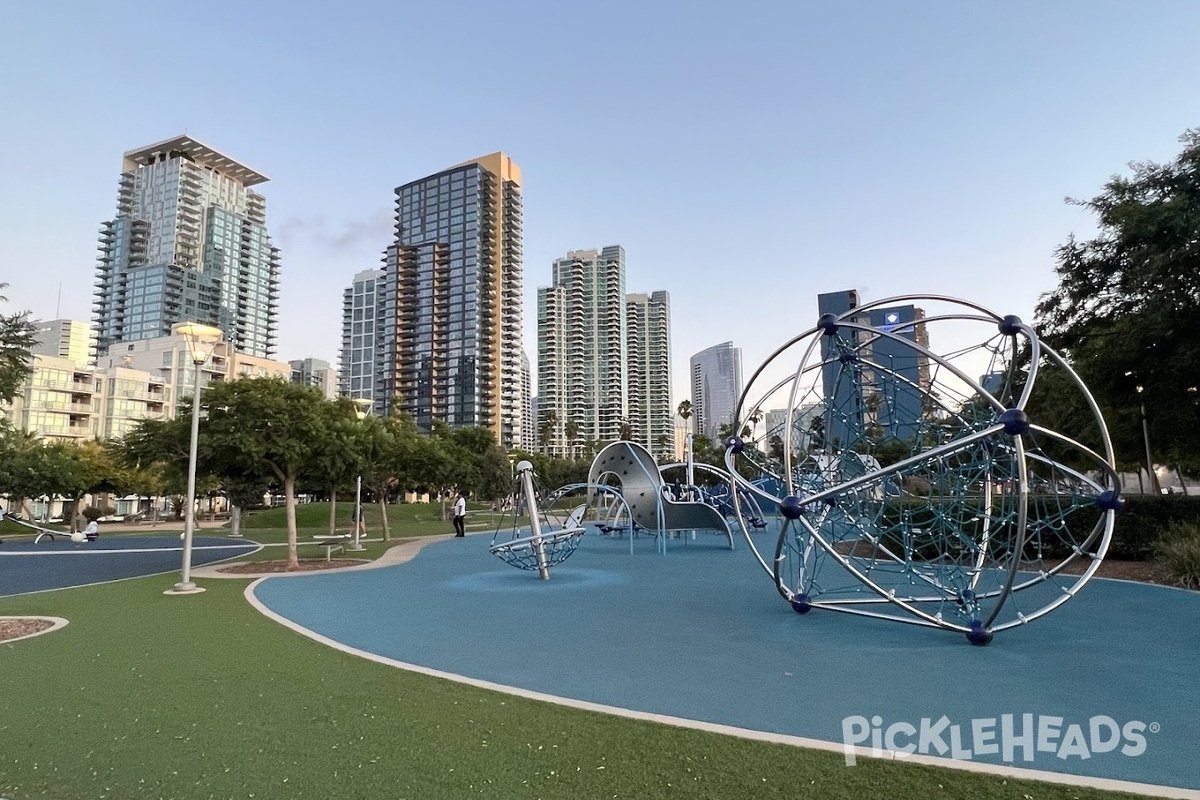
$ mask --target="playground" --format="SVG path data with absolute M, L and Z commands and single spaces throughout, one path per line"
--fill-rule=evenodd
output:
M 618 440 L 597 453 L 587 482 L 564 490 L 536 486 L 529 461 L 516 463 L 511 523 L 465 537 L 410 539 L 373 566 L 239 582 L 204 572 L 213 591 L 193 600 L 150 599 L 154 578 L 105 583 L 155 571 L 159 562 L 179 555 L 178 542 L 149 538 L 22 543 L 0 552 L 0 586 L 33 587 L 9 594 L 85 585 L 73 592 L 6 598 L 0 609 L 72 620 L 64 629 L 0 650 L 17 675 L 74 643 L 78 653 L 95 651 L 103 692 L 90 696 L 87 684 L 65 701 L 25 694 L 14 707 L 16 794 L 91 795 L 41 778 L 59 769 L 79 773 L 71 758 L 40 755 L 114 717 L 113 742 L 128 740 L 142 718 L 156 733 L 219 754 L 213 770 L 228 762 L 254 774 L 212 782 L 242 790 L 267 784 L 279 797 L 320 784 L 323 796 L 511 796 L 537 782 L 537 796 L 667 796 L 707 780 L 698 796 L 797 797 L 797 786 L 821 796 L 927 797 L 934 783 L 964 796 L 1099 797 L 1102 790 L 1200 799 L 1200 773 L 1193 756 L 1200 720 L 1192 701 L 1200 641 L 1192 636 L 1200 593 L 1097 578 L 1123 504 L 1111 448 L 1098 412 L 1086 443 L 1029 422 L 1032 372 L 1020 381 L 1010 340 L 1036 338 L 1018 319 L 947 314 L 999 328 L 1000 345 L 984 344 L 991 357 L 986 388 L 949 357 L 937 362 L 946 369 L 919 383 L 894 369 L 894 360 L 864 370 L 863 340 L 884 335 L 850 320 L 821 317 L 790 388 L 776 383 L 757 402 L 741 402 L 734 429 L 753 434 L 756 410 L 782 390 L 791 395 L 778 453 L 730 435 L 722 467 L 680 463 L 662 469 L 645 449 Z M 124 620 L 98 618 L 78 599 L 120 596 L 154 620 L 148 633 L 131 633 Z M 845 404 L 834 391 L 822 404 L 800 404 L 800 378 L 839 363 L 837 385 L 848 384 Z M 196 562 L 256 554 L 257 542 L 196 539 Z M 154 686 L 167 712 L 128 701 L 128 671 L 160 673 Z M 48 737 L 37 733 L 39 708 L 106 709 L 58 722 Z M 128 755 L 103 773 L 130 796 Z M 250 766 L 225 738 L 262 757 L 272 741 L 272 767 Z M 209 786 L 209 768 L 189 766 L 189 784 Z M 104 631 L 122 623 L 124 648 L 107 646 Z M 150 794 L 177 793 L 177 782 L 160 776 Z M 895 387 L 928 392 L 910 405 Z M 62 682 L 73 674 L 53 666 L 41 670 Z M 809 367 L 819 343 L 835 350 Z M 823 414 L 798 425 L 802 406 Z M 258 700 L 228 684 L 247 680 Z M 217 683 L 234 701 L 202 691 Z M 181 745 L 155 750 L 156 764 Z M 874 395 L 870 418 L 859 400 Z

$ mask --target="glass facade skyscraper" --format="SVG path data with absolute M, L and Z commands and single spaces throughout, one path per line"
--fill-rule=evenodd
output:
M 826 429 L 833 447 L 858 440 L 869 431 L 875 431 L 876 436 L 904 441 L 916 437 L 922 428 L 923 397 L 930 384 L 929 359 L 916 349 L 890 338 L 847 329 L 838 334 L 844 336 L 856 357 L 847 359 L 829 337 L 821 338 L 823 391 L 828 407 Z M 900 337 L 927 349 L 929 344 L 924 311 L 911 305 L 865 310 L 847 319 Z M 818 295 L 818 313 L 844 314 L 860 307 L 858 293 L 853 290 Z
M 385 272 L 381 270 L 366 270 L 355 275 L 351 284 L 343 292 L 342 339 L 339 370 L 339 393 L 345 397 L 369 399 L 376 403 L 380 401 L 375 392 L 375 376 L 381 341 L 376 335 L 381 311 L 379 299 Z
M 267 181 L 266 177 L 190 137 L 182 136 L 125 153 L 120 181 L 116 216 L 101 226 L 94 309 L 100 355 L 106 354 L 113 343 L 166 336 L 176 322 L 194 321 L 217 326 L 239 352 L 269 358 L 275 349 L 280 252 L 273 245 L 265 227 L 266 199 L 249 188 Z
M 720 442 L 719 430 L 721 425 L 732 424 L 735 408 L 742 391 L 742 370 L 741 349 L 733 346 L 733 342 L 725 342 L 706 349 L 692 356 L 690 362 L 692 420 L 694 432 L 707 437 L 714 442 Z
M 386 344 L 377 364 L 375 407 L 383 413 L 392 408 L 411 415 L 420 427 L 428 430 L 436 418 L 454 427 L 475 426 L 492 429 L 500 446 L 511 448 L 521 445 L 522 227 L 521 180 L 518 165 L 502 153 L 495 153 L 396 188 L 396 239 L 385 255 L 385 276 L 381 284 L 379 333 Z

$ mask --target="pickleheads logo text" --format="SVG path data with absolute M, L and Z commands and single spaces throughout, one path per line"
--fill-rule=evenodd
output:
M 999 756 L 1003 762 L 1033 762 L 1037 757 L 1087 760 L 1097 754 L 1116 753 L 1128 757 L 1137 757 L 1147 750 L 1147 733 L 1158 733 L 1159 724 L 1132 720 L 1121 723 L 1109 715 L 1095 715 L 1084 721 L 1068 721 L 1062 716 L 1025 714 L 1005 714 L 998 717 L 972 719 L 962 724 L 952 722 L 945 714 L 938 719 L 922 718 L 915 724 L 905 721 L 886 722 L 881 716 L 866 717 L 857 715 L 842 720 L 842 738 L 846 764 L 853 767 L 860 746 L 868 748 L 872 756 L 894 756 L 900 758 L 915 754 L 941 756 L 959 760 L 972 760 L 979 756 Z

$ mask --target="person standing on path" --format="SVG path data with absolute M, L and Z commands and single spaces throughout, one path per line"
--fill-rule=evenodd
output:
M 465 531 L 466 502 L 463 494 L 459 493 L 453 508 L 453 524 L 455 532 L 455 537 L 465 537 Z

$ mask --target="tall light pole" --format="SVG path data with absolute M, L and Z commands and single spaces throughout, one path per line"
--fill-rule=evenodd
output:
M 216 345 L 221 341 L 223 334 L 220 329 L 197 323 L 186 323 L 175 327 L 174 332 L 184 336 L 194 368 L 194 377 L 190 444 L 181 578 L 172 588 L 163 593 L 171 595 L 194 594 L 205 591 L 191 580 L 191 565 L 192 547 L 195 524 L 195 497 L 201 385 L 201 368 L 208 359 Z
M 1145 453 L 1145 460 L 1150 484 L 1153 494 L 1157 495 L 1161 494 L 1161 488 L 1155 471 L 1153 466 L 1148 429 L 1148 424 L 1143 395 L 1144 387 L 1139 384 L 1136 388 L 1139 399 L 1140 411 Z
M 353 524 L 353 538 L 347 549 L 351 551 L 361 551 L 365 549 L 360 540 L 360 534 L 362 515 L 361 490 L 362 486 L 361 473 L 356 480 L 356 497 L 355 512 Z M 353 398 L 352 401 L 356 408 L 356 417 L 360 422 L 367 417 L 373 402 L 367 398 Z

